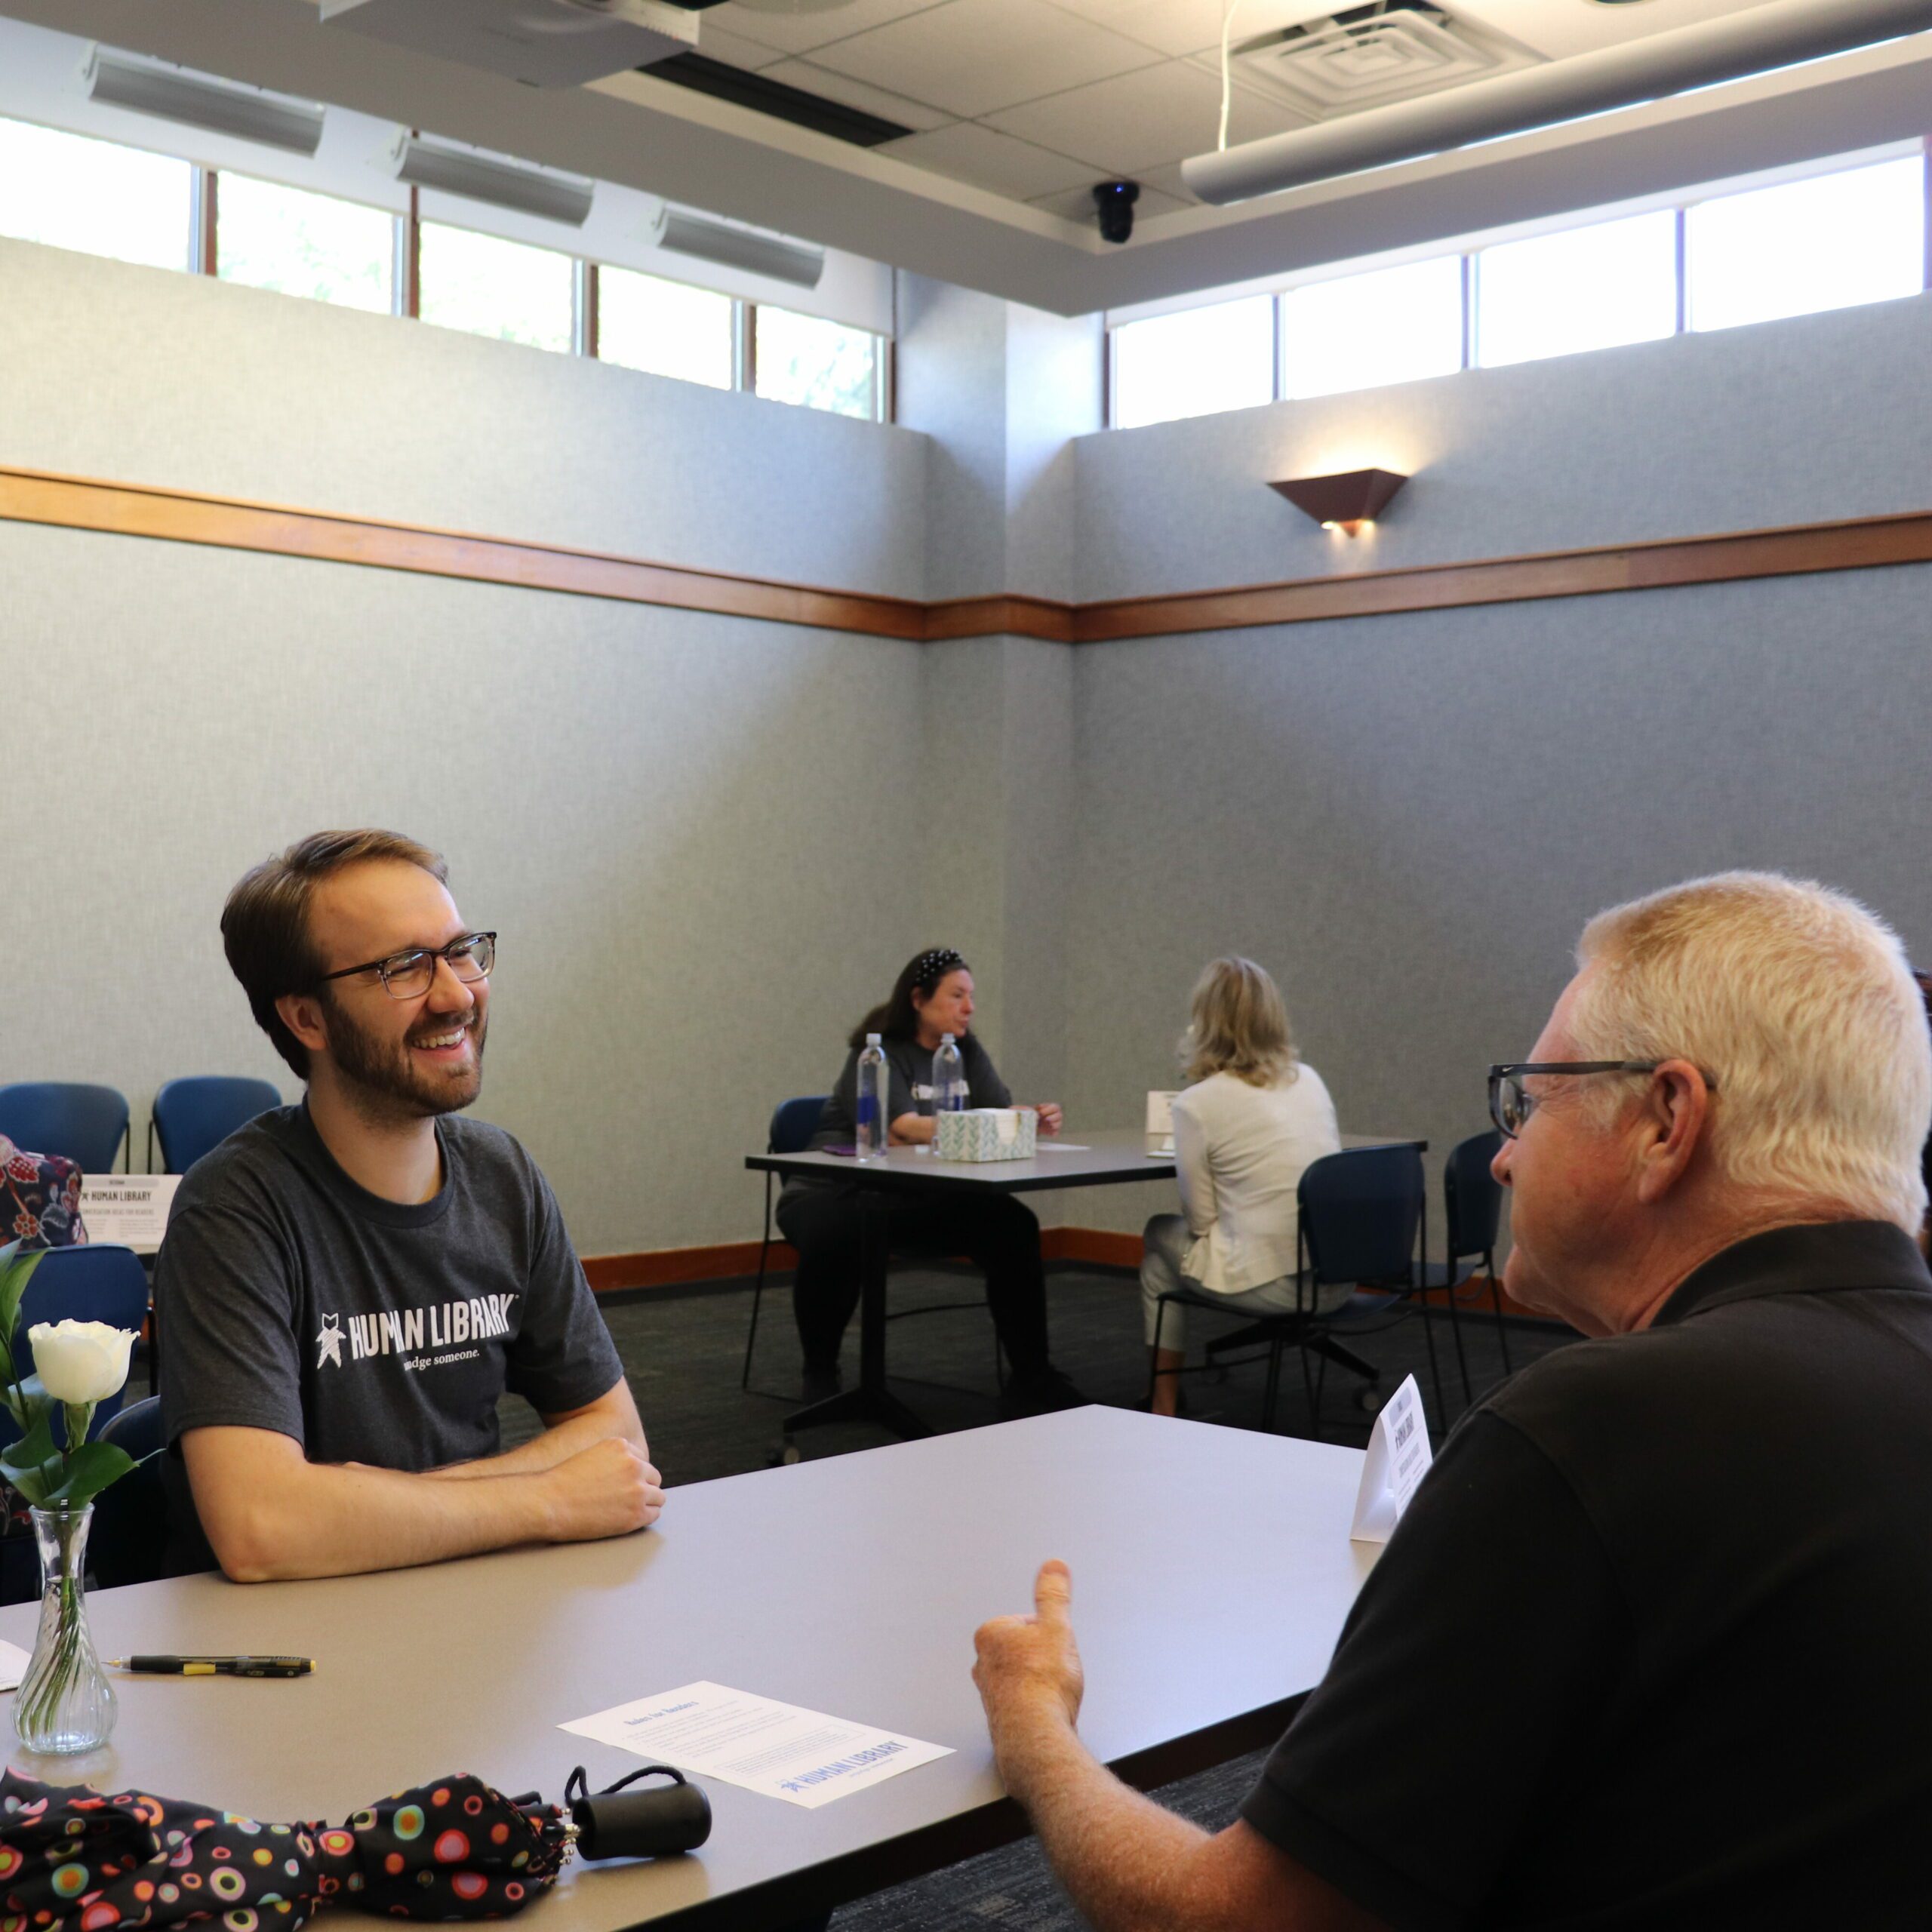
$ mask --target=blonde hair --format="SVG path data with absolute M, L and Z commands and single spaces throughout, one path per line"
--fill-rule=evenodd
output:
M 1866 908 L 1838 891 L 1774 874 L 1737 871 L 1687 882 L 1598 914 L 1585 928 L 1577 952 L 1582 980 L 1570 1029 L 1580 1058 L 1690 1059 L 1715 1082 L 1711 1146 L 1721 1174 L 1742 1189 L 1830 1203 L 1918 1232 L 1927 1207 L 1919 1158 L 1932 1112 L 1932 1046 L 1924 1006 L 1897 935 Z M 1614 1109 L 1629 1097 L 1623 1083 L 1607 1083 L 1595 1105 Z
M 1284 1084 L 1296 1077 L 1296 1052 L 1280 992 L 1269 973 L 1254 961 L 1236 955 L 1216 959 L 1204 970 L 1192 995 L 1192 1022 L 1180 1045 L 1185 1077 L 1190 1084 L 1226 1071 L 1258 1088 Z

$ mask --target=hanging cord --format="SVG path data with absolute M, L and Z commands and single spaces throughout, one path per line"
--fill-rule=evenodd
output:
M 1217 151 L 1225 152 L 1228 145 L 1232 98 L 1230 37 L 1232 20 L 1243 0 L 1223 0 L 1220 50 L 1220 70 L 1221 85 Z

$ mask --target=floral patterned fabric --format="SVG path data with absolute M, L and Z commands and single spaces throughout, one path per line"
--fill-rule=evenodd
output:
M 0 1245 L 18 1238 L 25 1251 L 83 1244 L 88 1238 L 78 1210 L 82 1171 L 78 1164 L 66 1158 L 20 1150 L 4 1135 L 0 1135 Z
M 466 1774 L 395 1795 L 355 1814 L 341 1829 L 312 1823 L 266 1824 L 216 1809 L 133 1792 L 106 1796 L 86 1786 L 57 1787 L 23 1778 L 10 1770 L 0 1777 L 0 1932 L 112 1932 L 112 1928 L 219 1924 L 223 1932 L 296 1932 L 325 1904 L 350 1903 L 392 1916 L 438 1921 L 500 1918 L 512 1914 L 553 1883 L 568 1848 L 557 1807 L 527 1809 Z

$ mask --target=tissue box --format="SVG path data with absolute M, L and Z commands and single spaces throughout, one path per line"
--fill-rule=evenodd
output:
M 938 1118 L 934 1154 L 941 1160 L 977 1163 L 1032 1158 L 1035 1154 L 1038 1116 L 1032 1109 L 977 1109 L 941 1114 Z

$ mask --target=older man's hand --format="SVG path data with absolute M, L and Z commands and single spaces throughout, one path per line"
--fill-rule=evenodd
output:
M 977 1658 L 973 1675 L 983 1700 L 999 1766 L 1009 1790 L 1020 1796 L 1034 1742 L 1041 1730 L 1070 1731 L 1076 1721 L 1084 1686 L 1081 1666 L 1069 1617 L 1071 1579 L 1067 1564 L 1055 1558 L 1044 1563 L 1036 1578 L 1035 1614 L 998 1617 L 982 1626 L 975 1635 Z

